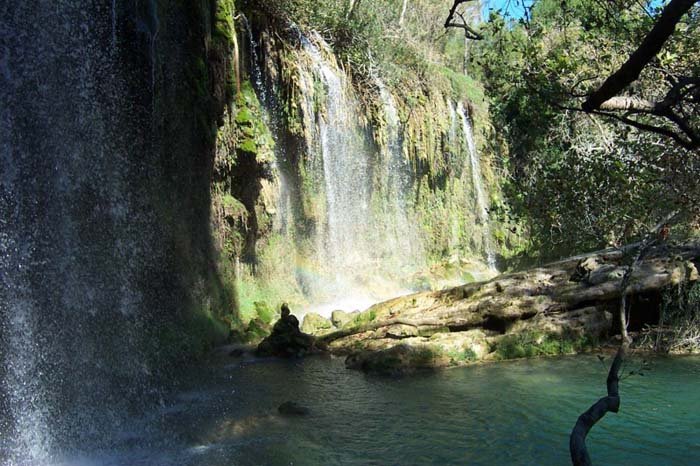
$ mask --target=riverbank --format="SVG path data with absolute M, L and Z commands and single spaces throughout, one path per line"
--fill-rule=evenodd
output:
M 573 257 L 524 271 L 500 275 L 488 281 L 464 285 L 435 292 L 416 293 L 377 304 L 362 312 L 351 314 L 338 312 L 330 320 L 314 314 L 308 314 L 301 329 L 317 336 L 317 341 L 326 345 L 332 354 L 347 356 L 347 366 L 371 372 L 400 373 L 421 369 L 466 365 L 476 362 L 584 352 L 600 346 L 618 333 L 615 316 L 621 293 L 620 283 L 625 272 L 630 248 L 605 250 Z M 651 249 L 634 269 L 628 289 L 631 332 L 640 331 L 646 326 L 658 324 L 663 294 L 673 286 L 697 283 L 700 260 L 700 242 L 661 244 Z

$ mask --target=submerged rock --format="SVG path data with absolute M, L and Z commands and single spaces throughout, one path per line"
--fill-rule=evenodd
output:
M 434 360 L 440 356 L 433 348 L 425 345 L 419 345 L 402 344 L 378 351 L 364 351 L 350 354 L 346 359 L 345 364 L 348 369 L 358 369 L 368 372 L 377 373 L 385 375 L 400 375 L 412 372 L 418 369 L 429 369 L 437 366 Z
M 291 401 L 287 401 L 278 406 L 278 411 L 281 415 L 288 416 L 304 416 L 309 414 L 310 410 L 306 407 L 300 405 L 295 402 Z
M 304 333 L 299 329 L 299 323 L 297 318 L 291 314 L 287 305 L 283 304 L 281 310 L 281 317 L 275 324 L 270 335 L 263 340 L 258 346 L 256 352 L 257 356 L 299 357 L 311 352 L 314 348 L 314 337 Z
M 241 348 L 235 348 L 229 352 L 229 356 L 232 357 L 242 357 L 245 353 L 245 351 Z

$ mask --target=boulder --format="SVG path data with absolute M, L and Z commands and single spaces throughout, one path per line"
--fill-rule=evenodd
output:
M 353 319 L 357 313 L 350 313 L 345 311 L 339 310 L 334 310 L 331 315 L 331 321 L 334 326 L 338 328 L 342 327 Z
M 291 401 L 287 401 L 278 406 L 278 411 L 281 415 L 288 416 L 304 416 L 309 414 L 310 410 L 306 407 L 300 405 L 295 402 Z
M 290 313 L 290 311 L 285 303 L 282 307 L 281 317 L 275 324 L 270 335 L 263 340 L 258 346 L 256 351 L 256 355 L 264 357 L 268 356 L 285 357 L 300 357 L 314 350 L 314 337 L 300 331 L 298 319 Z
M 302 332 L 314 335 L 320 335 L 331 332 L 334 327 L 331 320 L 316 313 L 310 312 L 305 315 L 303 321 L 301 328 Z

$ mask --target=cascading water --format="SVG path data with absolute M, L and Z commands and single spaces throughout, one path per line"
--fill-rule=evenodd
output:
M 450 150 L 455 153 L 459 153 L 459 149 L 461 146 L 461 141 L 459 140 L 457 131 L 458 127 L 455 105 L 449 98 L 447 101 L 447 107 L 449 112 L 450 122 L 448 133 L 448 141 L 450 145 Z M 449 245 L 451 250 L 459 250 L 460 238 L 460 228 L 458 219 L 456 215 L 451 215 L 450 220 L 450 238 Z
M 124 429 L 124 414 L 159 397 L 153 364 L 159 349 L 153 338 L 157 324 L 182 308 L 189 295 L 183 290 L 184 276 L 176 273 L 187 263 L 178 253 L 170 231 L 175 223 L 184 224 L 190 219 L 171 214 L 162 199 L 179 202 L 191 194 L 173 190 L 163 167 L 176 156 L 171 152 L 163 159 L 154 147 L 151 85 L 155 85 L 147 63 L 155 54 L 155 36 L 158 29 L 155 12 L 119 10 L 120 23 L 129 34 L 120 37 L 118 51 L 113 48 L 116 10 L 108 8 L 95 9 L 91 1 L 57 0 L 40 9 L 33 2 L 16 2 L 0 11 L 0 171 L 0 438 L 0 463 L 14 466 L 58 463 L 65 452 L 108 445 L 116 430 Z M 154 26 L 149 36 L 140 27 L 146 23 Z
M 252 81 L 263 105 L 268 105 L 267 98 L 267 90 L 263 81 L 263 74 L 260 65 L 260 60 L 258 52 L 258 43 L 255 41 L 252 28 L 247 18 L 244 14 L 240 14 L 240 18 L 243 23 L 247 38 L 250 56 L 250 68 Z
M 385 154 L 377 154 L 370 148 L 369 135 L 359 122 L 360 106 L 344 72 L 335 64 L 330 48 L 317 33 L 306 35 L 296 29 L 301 47 L 298 68 L 299 87 L 302 91 L 300 107 L 306 134 L 308 177 L 313 180 L 325 200 L 324 218 L 315 231 L 316 255 L 314 259 L 323 273 L 313 277 L 312 288 L 322 297 L 316 301 L 327 302 L 314 310 L 325 313 L 336 308 L 357 309 L 405 291 L 394 284 L 383 283 L 383 290 L 378 294 L 367 287 L 368 281 L 381 282 L 381 266 L 395 266 L 397 270 L 410 264 L 415 266 L 417 243 L 411 244 L 412 237 L 406 212 L 406 192 L 409 188 L 408 171 L 402 152 L 400 136 L 400 123 L 393 98 L 385 87 L 381 97 L 387 114 L 387 145 Z M 374 165 L 379 158 L 385 161 L 384 198 L 379 202 L 380 192 L 373 192 L 372 180 Z M 379 203 L 384 206 L 380 212 L 373 211 L 371 202 Z
M 486 205 L 486 197 L 483 185 L 479 156 L 474 141 L 472 127 L 461 101 L 457 107 L 456 112 L 459 116 L 462 122 L 463 134 L 466 142 L 470 165 L 478 218 L 482 225 L 484 234 L 484 247 L 486 254 L 488 267 L 492 270 L 496 270 L 496 261 L 494 252 L 491 243 L 491 236 L 488 212 Z
M 387 209 L 393 220 L 384 223 L 391 229 L 387 233 L 387 239 L 397 251 L 402 251 L 409 258 L 403 262 L 421 263 L 422 253 L 415 238 L 408 217 L 407 195 L 410 191 L 411 181 L 408 163 L 403 153 L 401 130 L 401 124 L 393 95 L 389 91 L 380 79 L 376 76 L 375 81 L 383 107 L 386 125 L 386 146 L 385 163 L 387 200 L 386 198 Z
M 111 7 L 111 43 L 113 50 L 117 45 L 117 17 L 118 15 L 116 3 L 117 0 L 112 0 Z
M 366 152 L 351 116 L 358 108 L 357 103 L 348 96 L 345 76 L 331 66 L 323 59 L 320 51 L 315 44 L 307 40 L 302 43 L 313 61 L 314 67 L 324 86 L 325 96 L 324 113 L 320 115 L 318 120 L 327 206 L 328 235 L 326 252 L 333 266 L 339 269 L 363 266 L 367 257 L 363 239 L 369 216 L 369 182 L 368 163 Z M 314 40 L 325 45 L 317 35 Z

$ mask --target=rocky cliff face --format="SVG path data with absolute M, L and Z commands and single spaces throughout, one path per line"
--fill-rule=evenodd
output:
M 213 197 L 215 232 L 221 252 L 224 275 L 237 286 L 236 318 L 244 323 L 288 300 L 294 310 L 308 310 L 310 304 L 328 303 L 317 310 L 330 313 L 333 302 L 352 295 L 361 299 L 344 306 L 359 306 L 414 289 L 425 289 L 433 283 L 430 266 L 450 259 L 444 279 L 472 280 L 471 274 L 488 273 L 496 254 L 512 245 L 504 229 L 487 211 L 498 197 L 487 155 L 482 159 L 487 121 L 484 103 L 469 101 L 481 92 L 475 88 L 470 96 L 446 83 L 443 87 L 417 90 L 419 98 L 402 94 L 402 89 L 383 82 L 381 69 L 368 74 L 349 72 L 336 58 L 331 47 L 318 33 L 302 30 L 284 18 L 275 17 L 258 8 L 237 16 L 236 27 L 241 81 L 218 133 Z

